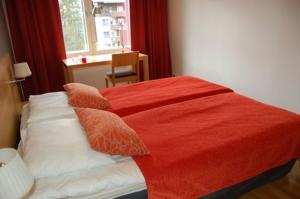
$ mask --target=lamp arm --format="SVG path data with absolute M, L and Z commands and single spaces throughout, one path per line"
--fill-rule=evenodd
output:
M 23 79 L 18 79 L 10 81 L 7 81 L 8 85 L 9 84 L 19 83 L 25 80 L 25 78 L 21 78 Z

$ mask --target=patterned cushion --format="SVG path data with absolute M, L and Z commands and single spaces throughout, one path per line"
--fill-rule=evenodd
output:
M 102 96 L 98 90 L 94 87 L 78 83 L 70 83 L 63 86 L 65 90 L 66 90 L 68 94 L 69 100 L 68 99 L 69 104 L 75 107 L 88 108 L 103 109 L 107 109 L 111 107 L 111 106 L 107 99 Z
M 142 140 L 138 136 L 135 131 L 128 126 L 120 117 L 115 114 L 110 112 L 93 109 L 85 108 L 76 108 L 75 111 L 76 112 L 81 124 L 84 128 L 87 134 L 88 139 L 92 148 L 98 151 L 111 154 L 130 155 L 132 156 L 149 154 L 149 152 Z

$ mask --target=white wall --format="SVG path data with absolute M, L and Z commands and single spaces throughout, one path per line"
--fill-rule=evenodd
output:
M 82 83 L 93 86 L 99 88 L 105 88 L 106 86 L 105 81 L 105 77 L 107 72 L 112 70 L 111 67 L 111 65 L 101 65 L 98 67 L 92 67 L 84 68 L 77 70 L 74 71 L 74 81 L 77 82 Z M 123 85 L 127 84 L 126 82 L 124 83 L 118 83 L 115 85 Z M 109 87 L 112 87 L 112 85 L 110 81 L 109 82 Z M 124 68 L 119 68 L 121 69 L 125 69 L 128 67 L 122 67 Z
M 111 70 L 111 66 L 109 65 L 105 66 L 93 67 L 89 67 L 86 69 L 84 68 L 79 70 L 75 70 L 74 75 L 74 81 L 77 82 L 83 83 L 89 85 L 99 88 L 105 88 L 105 78 L 106 72 L 107 72 Z
M 237 92 L 251 97 L 261 101 L 288 109 L 292 111 L 300 113 L 300 0 L 169 0 L 169 28 L 173 69 L 176 75 L 193 75 L 231 87 Z

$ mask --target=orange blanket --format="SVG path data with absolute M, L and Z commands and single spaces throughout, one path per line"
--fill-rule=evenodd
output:
M 232 92 L 232 90 L 228 88 L 203 80 L 197 78 L 185 76 L 180 77 L 168 78 L 137 83 L 124 86 L 117 87 L 105 89 L 100 90 L 101 94 L 108 99 L 112 106 L 111 111 L 121 116 L 125 116 L 131 114 L 157 107 L 201 97 L 222 93 L 227 92 Z
M 151 152 L 150 156 L 134 157 L 145 178 L 148 190 L 149 198 L 192 199 L 212 193 L 250 178 L 272 168 L 279 166 L 294 158 L 300 158 L 300 116 L 290 112 L 257 102 L 234 93 L 226 93 L 192 100 L 157 108 L 124 117 L 125 122 L 137 132 Z

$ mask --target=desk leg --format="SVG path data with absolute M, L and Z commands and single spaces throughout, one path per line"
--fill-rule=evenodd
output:
M 136 71 L 133 71 L 137 73 L 137 81 L 135 82 L 140 82 L 140 78 L 141 80 L 140 75 L 140 59 L 138 62 L 137 68 L 136 66 Z M 134 68 L 135 68 L 135 67 L 134 66 Z M 143 75 L 144 75 L 144 74 L 143 73 Z
M 149 67 L 148 56 L 145 56 L 143 59 L 143 71 L 144 75 L 143 73 L 144 77 L 144 81 L 150 80 L 149 79 Z
M 73 69 L 72 68 L 68 68 L 68 79 L 69 83 L 73 83 L 74 81 L 74 75 L 73 77 L 74 73 L 73 75 Z
M 68 71 L 67 67 L 63 66 L 64 75 L 65 81 L 65 83 L 69 83 L 69 76 L 67 75 L 69 75 L 68 72 Z

